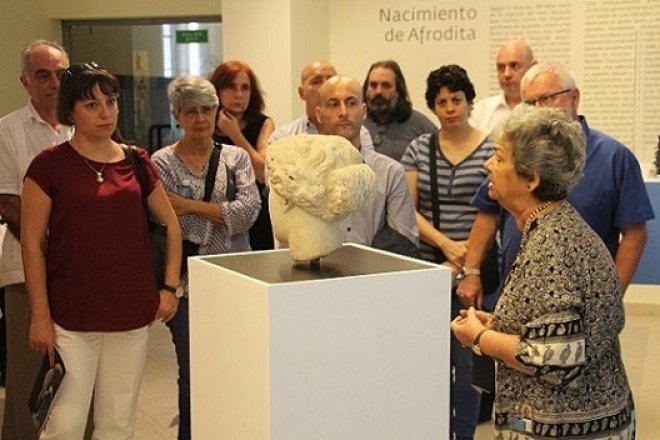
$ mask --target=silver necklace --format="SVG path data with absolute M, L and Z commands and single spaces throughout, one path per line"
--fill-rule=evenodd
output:
M 96 175 L 96 181 L 100 184 L 104 182 L 103 172 L 107 164 L 108 163 L 103 163 L 103 164 L 100 170 L 96 170 L 86 158 L 79 152 L 77 148 L 75 148 L 72 143 L 71 145 L 74 150 L 83 161 Z
M 107 164 L 108 163 L 103 163 L 103 164 L 100 170 L 96 170 L 86 158 L 79 154 L 81 158 L 85 163 L 96 175 L 96 181 L 100 184 L 104 182 L 103 172 Z

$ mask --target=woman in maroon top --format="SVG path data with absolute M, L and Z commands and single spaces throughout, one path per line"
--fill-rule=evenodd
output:
M 156 219 L 167 226 L 168 246 L 165 285 L 156 287 L 153 274 L 147 218 L 138 180 L 122 146 L 113 140 L 118 118 L 117 95 L 119 86 L 115 77 L 94 63 L 73 65 L 65 71 L 61 79 L 57 109 L 59 122 L 76 127 L 71 141 L 45 150 L 35 157 L 26 174 L 22 196 L 21 241 L 30 311 L 29 342 L 32 348 L 48 355 L 53 363 L 55 347 L 60 354 L 67 369 L 42 438 L 82 438 L 91 399 L 94 393 L 94 438 L 131 439 L 134 433 L 138 391 L 147 352 L 147 328 L 155 318 L 167 321 L 173 317 L 179 304 L 174 292 L 179 283 L 181 233 L 176 216 L 159 181 L 155 168 L 144 153 L 140 152 L 148 177 L 147 208 Z

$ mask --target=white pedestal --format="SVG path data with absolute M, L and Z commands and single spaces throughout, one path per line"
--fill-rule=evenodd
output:
M 445 268 L 356 245 L 347 245 L 321 260 L 320 271 L 311 270 L 309 265 L 296 266 L 286 250 L 193 258 L 190 263 L 190 321 L 192 432 L 194 439 L 275 439 L 279 440 L 314 439 L 446 439 L 449 432 L 449 365 L 450 271 Z

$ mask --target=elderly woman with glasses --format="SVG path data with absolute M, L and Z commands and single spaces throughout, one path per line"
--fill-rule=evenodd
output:
M 70 141 L 45 150 L 35 157 L 27 170 L 22 194 L 21 243 L 30 313 L 29 343 L 31 347 L 47 355 L 52 365 L 58 352 L 65 366 L 66 373 L 40 439 L 79 439 L 83 437 L 92 395 L 94 399 L 94 438 L 131 439 L 134 433 L 138 392 L 147 354 L 147 328 L 155 319 L 170 320 L 176 312 L 178 300 L 166 286 L 155 286 L 146 208 L 157 220 L 167 226 L 167 249 L 164 284 L 175 286 L 179 284 L 181 234 L 176 216 L 159 181 L 157 171 L 143 150 L 138 153 L 147 173 L 148 195 L 142 196 L 140 183 L 124 146 L 114 140 L 117 126 L 119 84 L 115 77 L 95 63 L 73 65 L 64 71 L 57 101 L 57 115 L 60 123 L 74 126 L 75 132 Z
M 585 159 L 585 140 L 580 125 L 558 109 L 536 108 L 517 111 L 495 131 L 495 154 L 486 164 L 490 179 L 489 194 L 511 213 L 522 233 L 521 247 L 504 283 L 501 296 L 492 315 L 474 309 L 462 310 L 450 326 L 463 345 L 471 347 L 479 355 L 487 355 L 499 361 L 494 416 L 496 439 L 634 439 L 634 404 L 620 354 L 619 335 L 625 325 L 621 290 L 614 262 L 604 243 L 566 199 L 568 193 L 581 177 Z
M 215 88 L 208 80 L 197 76 L 187 75 L 174 80 L 167 86 L 172 114 L 184 132 L 183 137 L 175 143 L 156 152 L 152 158 L 159 172 L 165 189 L 181 224 L 184 242 L 194 244 L 195 253 L 200 255 L 247 251 L 251 250 L 248 232 L 257 217 L 261 203 L 255 182 L 255 175 L 248 153 L 242 148 L 213 141 L 213 136 L 218 108 L 218 99 Z M 190 398 L 188 310 L 188 277 L 185 268 L 181 276 L 183 292 L 175 318 L 168 322 L 175 346 L 179 368 L 179 440 L 190 439 Z M 184 249 L 184 259 L 190 247 L 186 245 Z

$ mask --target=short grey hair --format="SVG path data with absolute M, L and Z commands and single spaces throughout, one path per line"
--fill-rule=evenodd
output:
M 521 81 L 521 91 L 538 76 L 542 74 L 549 73 L 556 75 L 559 79 L 560 87 L 563 89 L 573 89 L 577 88 L 575 79 L 565 67 L 559 64 L 553 63 L 537 63 L 526 72 Z
M 586 140 L 581 125 L 572 119 L 563 111 L 551 108 L 533 108 L 524 106 L 516 109 L 511 116 L 503 121 L 495 132 L 496 143 L 502 143 L 510 145 L 513 151 L 514 166 L 517 174 L 523 177 L 532 178 L 535 172 L 539 174 L 540 182 L 533 192 L 534 196 L 542 201 L 563 199 L 581 178 L 586 154 Z
M 338 221 L 351 213 L 362 209 L 373 201 L 375 190 L 375 174 L 368 165 L 364 164 L 359 152 L 351 143 L 341 136 L 327 135 L 297 135 L 287 137 L 277 141 L 270 145 L 266 155 L 265 165 L 268 173 L 268 181 L 270 188 L 287 201 L 311 214 L 328 222 Z
M 27 75 L 32 51 L 36 48 L 40 46 L 48 46 L 53 48 L 64 54 L 68 60 L 68 56 L 64 48 L 58 43 L 54 41 L 42 39 L 37 40 L 33 41 L 23 48 L 20 55 L 20 61 L 21 75 L 24 79 Z
M 212 106 L 217 107 L 220 103 L 214 86 L 210 81 L 202 77 L 194 75 L 185 75 L 171 81 L 168 86 L 167 93 L 174 115 L 178 115 L 182 109 L 185 102 L 192 102 L 201 106 Z

